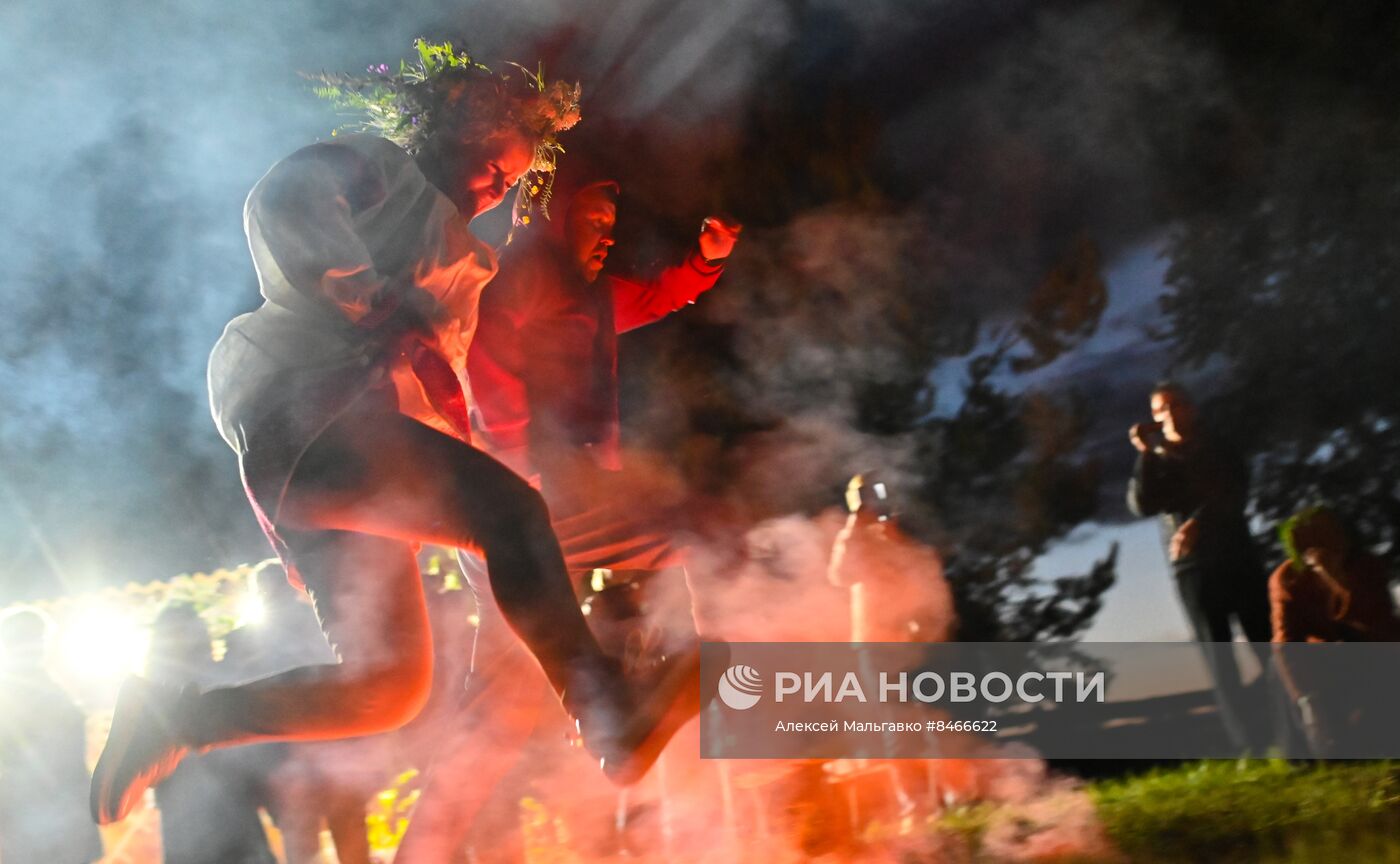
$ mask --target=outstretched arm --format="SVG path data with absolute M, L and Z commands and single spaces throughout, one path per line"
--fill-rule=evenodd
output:
M 697 246 L 690 251 L 682 263 L 665 269 L 655 279 L 638 281 L 605 275 L 613 297 L 615 329 L 621 333 L 649 324 L 693 302 L 703 293 L 713 287 L 723 270 L 723 262 L 731 252 L 742 229 L 738 223 L 718 217 L 709 217 L 704 221 Z

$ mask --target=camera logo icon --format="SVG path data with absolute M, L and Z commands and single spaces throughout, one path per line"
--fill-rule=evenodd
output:
M 763 687 L 760 673 L 749 665 L 735 665 L 728 668 L 718 684 L 718 694 L 722 702 L 728 707 L 734 710 L 747 710 L 755 706 L 762 696 Z

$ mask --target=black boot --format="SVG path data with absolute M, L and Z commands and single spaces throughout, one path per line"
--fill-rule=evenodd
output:
M 629 680 L 615 661 L 604 660 L 576 668 L 571 686 L 560 696 L 568 713 L 575 718 L 584 746 L 598 759 L 606 776 L 621 787 L 636 783 L 648 772 L 677 731 L 702 710 L 714 693 L 702 694 L 698 643 L 667 657 L 643 677 Z
M 182 690 L 133 676 L 125 681 L 119 691 L 109 736 L 93 774 L 90 795 L 90 812 L 96 824 L 110 824 L 125 818 L 139 803 L 146 790 L 170 776 L 190 749 L 183 730 L 198 692 L 191 688 Z

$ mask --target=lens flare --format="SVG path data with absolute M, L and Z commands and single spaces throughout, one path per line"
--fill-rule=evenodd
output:
M 251 592 L 243 595 L 238 604 L 238 620 L 240 625 L 247 625 L 258 626 L 265 622 L 267 615 L 266 604 L 260 595 Z
M 118 678 L 141 671 L 146 659 L 150 641 L 149 632 L 138 626 L 129 616 L 117 611 L 99 608 L 89 608 L 78 612 L 64 624 L 60 641 L 60 648 L 64 665 L 76 675 L 91 680 Z

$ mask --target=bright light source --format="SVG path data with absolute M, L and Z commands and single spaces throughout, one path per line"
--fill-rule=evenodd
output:
M 256 626 L 261 624 L 267 619 L 267 612 L 266 605 L 261 596 L 253 591 L 243 594 L 238 604 L 238 617 L 239 625 L 251 625 Z
M 88 679 L 118 678 L 137 673 L 143 669 L 149 648 L 150 634 L 119 611 L 100 608 L 90 608 L 79 611 L 63 624 L 60 643 L 64 665 L 74 673 Z
M 590 587 L 594 593 L 603 591 L 607 586 L 607 582 L 611 575 L 611 571 L 604 568 L 596 568 L 591 572 L 590 581 Z

